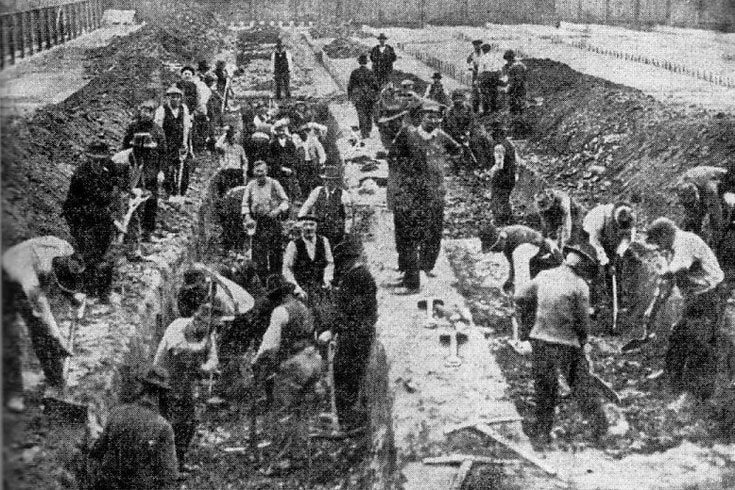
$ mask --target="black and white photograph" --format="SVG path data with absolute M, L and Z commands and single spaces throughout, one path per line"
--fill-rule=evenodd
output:
M 2 490 L 735 490 L 735 0 L 8 0 L 0 0 L 0 113 L 2 300 Z

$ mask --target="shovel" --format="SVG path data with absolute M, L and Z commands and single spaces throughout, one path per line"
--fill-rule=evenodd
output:
M 618 303 L 617 273 L 614 266 L 611 268 L 612 282 L 612 333 L 617 333 L 618 312 L 619 314 Z
M 589 374 L 593 389 L 605 398 L 616 404 L 620 404 L 620 396 L 614 391 L 610 385 L 593 372 L 591 360 L 588 353 L 585 353 L 585 357 L 587 362 Z
M 328 432 L 331 437 L 340 434 L 340 426 L 337 412 L 334 376 L 334 360 L 336 349 L 336 343 L 337 337 L 336 333 L 334 337 L 329 343 L 327 347 L 328 373 L 327 381 L 329 386 L 330 400 L 330 412 L 324 412 L 320 414 L 319 419 L 320 422 L 328 427 Z
M 62 371 L 62 376 L 64 380 L 64 385 L 62 389 L 61 397 L 51 396 L 44 398 L 44 410 L 49 416 L 49 417 L 61 422 L 78 423 L 85 423 L 88 419 L 88 405 L 78 403 L 68 400 L 67 383 L 70 366 L 70 357 L 68 356 L 64 359 Z M 86 309 L 86 296 L 82 301 L 82 303 L 75 313 L 70 326 L 67 341 L 68 348 L 73 353 L 74 337 L 79 323 L 83 317 Z

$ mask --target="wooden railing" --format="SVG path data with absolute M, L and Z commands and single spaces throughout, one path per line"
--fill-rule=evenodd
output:
M 99 28 L 102 21 L 103 9 L 102 0 L 83 0 L 59 5 L 0 14 L 0 69 L 5 68 L 6 64 L 14 65 L 18 58 L 24 58 L 75 38 L 82 34 Z

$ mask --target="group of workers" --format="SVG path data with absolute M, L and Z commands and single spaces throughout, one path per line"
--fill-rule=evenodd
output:
M 76 168 L 63 209 L 75 246 L 54 236 L 32 238 L 10 248 L 3 255 L 4 312 L 18 313 L 25 321 L 52 396 L 64 388 L 63 361 L 72 351 L 51 310 L 49 296 L 66 296 L 77 309 L 83 306 L 85 293 L 104 298 L 110 291 L 112 268 L 109 248 L 116 235 L 126 235 L 131 217 L 145 242 L 155 231 L 158 193 L 185 194 L 188 178 L 186 164 L 193 152 L 212 148 L 220 154 L 220 168 L 231 173 L 221 192 L 241 186 L 240 226 L 251 239 L 246 248 L 253 257 L 234 270 L 218 271 L 199 265 L 187 273 L 178 296 L 179 317 L 169 325 L 156 351 L 154 366 L 138 375 L 138 398 L 113 410 L 104 429 L 98 426 L 89 455 L 99 463 L 98 488 L 165 488 L 183 471 L 186 452 L 196 431 L 195 386 L 202 375 L 216 371 L 222 351 L 243 354 L 234 345 L 254 348 L 252 367 L 271 404 L 276 399 L 274 381 L 280 373 L 302 390 L 319 377 L 311 362 L 318 354 L 303 355 L 294 368 L 294 357 L 334 341 L 339 348 L 333 361 L 337 414 L 348 425 L 365 423 L 359 396 L 375 334 L 377 315 L 376 284 L 364 261 L 361 243 L 351 232 L 354 211 L 349 191 L 344 186 L 341 163 L 328 161 L 323 142 L 328 129 L 304 100 L 280 108 L 263 104 L 244 109 L 238 122 L 224 125 L 230 81 L 223 62 L 210 74 L 207 63 L 181 69 L 182 81 L 166 90 L 164 104 L 144 100 L 115 155 L 102 139 L 89 146 L 86 161 Z M 520 113 L 525 97 L 525 69 L 511 51 L 505 52 L 506 67 L 493 65 L 490 46 L 474 41 L 476 51 L 468 58 L 476 84 L 472 92 L 454 91 L 449 102 L 438 73 L 422 98 L 407 79 L 397 91 L 389 81 L 396 56 L 383 34 L 369 56 L 360 56 L 347 91 L 356 105 L 362 137 L 369 137 L 375 120 L 388 153 L 388 204 L 394 215 L 399 294 L 413 295 L 421 290 L 421 273 L 432 279 L 444 229 L 445 174 L 449 161 L 464 160 L 488 172 L 493 222 L 479 230 L 484 252 L 503 252 L 510 263 L 510 276 L 502 289 L 515 298 L 525 340 L 532 342 L 536 405 L 533 439 L 549 442 L 561 376 L 565 378 L 598 439 L 606 434 L 607 422 L 590 373 L 588 350 L 591 312 L 603 299 L 593 291 L 617 273 L 615 267 L 636 240 L 636 212 L 627 201 L 598 205 L 584 215 L 566 192 L 548 189 L 537 194 L 534 202 L 542 221 L 540 230 L 516 223 L 510 198 L 517 179 L 516 152 L 500 118 L 478 118 L 478 112 L 497 112 L 497 87 L 507 83 L 511 113 Z M 645 244 L 666 259 L 646 322 L 651 320 L 676 285 L 685 299 L 682 319 L 672 328 L 665 368 L 674 390 L 690 390 L 705 398 L 713 394 L 706 367 L 712 365 L 717 324 L 728 295 L 717 254 L 732 227 L 735 198 L 732 170 L 698 166 L 685 173 L 676 186 L 687 215 L 682 229 L 668 218 L 657 218 L 647 229 Z M 24 408 L 16 322 L 3 321 L 5 406 L 17 412 Z M 293 61 L 279 40 L 273 58 L 277 95 L 290 98 L 289 74 Z M 120 192 L 140 207 L 119 213 Z M 290 217 L 298 220 L 287 238 L 283 222 Z M 687 370 L 696 374 L 695 381 L 687 380 Z

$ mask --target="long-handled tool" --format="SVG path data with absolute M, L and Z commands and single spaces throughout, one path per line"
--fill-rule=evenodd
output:
M 246 225 L 246 233 L 248 237 L 249 243 L 247 254 L 248 260 L 253 261 L 253 238 L 255 234 L 256 230 L 257 223 L 254 221 L 251 222 Z
M 611 386 L 596 374 L 594 373 L 589 353 L 585 352 L 585 357 L 588 367 L 588 371 L 593 389 L 605 398 L 616 404 L 620 404 L 620 396 L 613 390 Z
M 511 316 L 512 336 L 509 344 L 514 351 L 519 354 L 524 356 L 530 354 L 531 350 L 529 341 L 520 341 L 520 326 L 518 321 L 512 291 L 511 294 L 507 294 L 506 297 L 508 299 Z
M 670 293 L 673 286 L 672 281 L 666 281 L 661 279 L 657 279 L 653 298 L 644 315 L 644 332 L 642 337 L 633 339 L 627 343 L 621 348 L 622 352 L 629 352 L 640 348 L 652 340 L 656 337 L 656 333 L 652 331 L 659 309 L 664 304 Z
M 328 388 L 330 396 L 330 412 L 322 412 L 319 417 L 320 424 L 327 426 L 331 434 L 334 435 L 340 433 L 340 427 L 336 404 L 336 397 L 334 377 L 334 361 L 336 350 L 336 341 L 338 336 L 335 334 L 328 344 L 327 347 L 328 372 L 327 379 Z
M 128 232 L 128 228 L 133 215 L 139 207 L 151 197 L 150 192 L 135 187 L 131 192 L 128 202 L 128 208 L 126 214 L 124 215 L 121 223 L 116 222 L 119 231 L 117 239 L 117 244 L 122 244 Z
M 177 183 L 178 195 L 182 197 L 182 188 L 183 174 L 185 162 L 189 154 L 190 150 L 187 146 L 186 148 L 179 148 L 179 169 L 177 177 Z
M 613 333 L 617 332 L 618 315 L 619 311 L 618 306 L 618 298 L 617 275 L 617 271 L 615 266 L 611 266 L 612 294 L 612 325 L 611 329 Z

